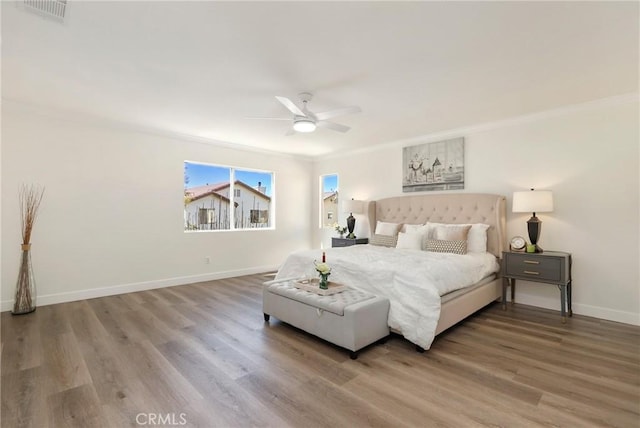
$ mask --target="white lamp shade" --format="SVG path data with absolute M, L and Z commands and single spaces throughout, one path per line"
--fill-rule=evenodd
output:
M 528 212 L 532 213 L 537 212 L 553 212 L 553 197 L 551 191 L 530 190 L 532 191 L 519 191 L 513 193 L 513 203 L 512 212 Z
M 352 200 L 344 200 L 342 204 L 343 211 L 358 214 L 363 212 L 363 208 L 364 204 L 363 201 L 359 200 L 355 200 L 351 199 Z

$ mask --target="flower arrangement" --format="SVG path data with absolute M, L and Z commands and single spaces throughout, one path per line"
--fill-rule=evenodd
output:
M 317 273 L 318 272 L 322 275 L 329 275 L 331 271 L 331 270 L 330 266 L 326 263 L 315 263 Z
M 346 226 L 340 226 L 337 222 L 333 224 L 333 228 L 342 236 L 343 236 L 345 232 L 346 234 L 347 228 Z

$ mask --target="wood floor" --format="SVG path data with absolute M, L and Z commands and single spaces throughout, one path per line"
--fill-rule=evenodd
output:
M 516 305 L 505 311 L 496 303 L 438 337 L 429 351 L 416 354 L 413 345 L 398 336 L 362 351 L 357 360 L 350 360 L 347 352 L 273 319 L 264 324 L 261 308 L 261 285 L 266 277 L 254 275 L 237 278 L 42 307 L 32 314 L 18 317 L 2 312 L 1 427 L 57 427 L 186 426 L 359 427 L 363 426 L 396 427 L 550 426 L 573 427 L 602 426 L 633 427 L 640 426 L 640 328 L 578 316 L 561 325 L 558 312 Z

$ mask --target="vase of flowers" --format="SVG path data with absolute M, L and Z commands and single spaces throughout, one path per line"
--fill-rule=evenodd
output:
M 328 289 L 328 278 L 331 272 L 331 269 L 328 264 L 324 262 L 322 263 L 317 263 L 313 262 L 315 263 L 316 270 L 319 274 L 319 288 L 324 290 Z
M 337 223 L 334 223 L 333 226 L 335 230 L 339 233 L 340 238 L 343 238 L 347 230 L 347 227 L 345 226 L 341 226 Z

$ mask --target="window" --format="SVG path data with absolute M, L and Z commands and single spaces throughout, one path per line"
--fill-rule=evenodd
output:
M 273 173 L 263 171 L 240 169 L 230 167 L 204 164 L 186 161 L 184 165 L 184 231 L 219 230 L 232 230 L 262 228 L 271 228 L 273 224 Z
M 268 223 L 268 210 L 251 210 L 250 213 L 250 222 L 253 224 L 264 224 Z
M 198 224 L 201 225 L 207 224 L 211 224 L 214 222 L 215 214 L 215 209 L 209 208 L 199 208 L 198 213 Z
M 320 204 L 320 227 L 333 227 L 334 223 L 339 221 L 337 214 L 338 212 L 338 174 L 332 174 L 330 175 L 325 175 L 320 177 L 320 193 L 321 197 Z

